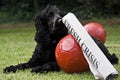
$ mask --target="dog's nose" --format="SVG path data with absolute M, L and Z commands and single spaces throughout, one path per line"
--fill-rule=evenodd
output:
M 61 18 L 56 21 L 58 23 L 60 23 L 62 20 L 62 18 Z
M 55 23 L 57 23 L 61 22 L 62 18 L 60 15 L 56 15 L 56 18 Z

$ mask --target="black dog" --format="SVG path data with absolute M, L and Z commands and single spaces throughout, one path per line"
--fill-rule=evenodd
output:
M 32 72 L 36 72 L 37 74 L 37 72 L 50 71 L 59 71 L 60 69 L 57 63 L 56 64 L 55 54 L 55 50 L 56 46 L 60 39 L 64 37 L 64 36 L 68 34 L 67 28 L 65 26 L 62 22 L 59 22 L 57 21 L 65 15 L 55 6 L 47 6 L 44 10 L 39 13 L 35 18 L 35 25 L 36 29 L 35 40 L 37 43 L 36 47 L 35 48 L 34 52 L 32 56 L 28 62 L 19 64 L 14 66 L 13 65 L 5 68 L 4 71 L 5 72 L 16 72 L 18 70 L 23 70 L 28 68 L 32 68 Z M 118 63 L 118 59 L 114 53 L 112 56 L 104 45 L 103 43 L 98 40 L 97 40 L 94 38 L 93 37 L 94 40 L 103 52 L 108 59 L 109 59 L 111 63 L 116 64 L 114 63 Z

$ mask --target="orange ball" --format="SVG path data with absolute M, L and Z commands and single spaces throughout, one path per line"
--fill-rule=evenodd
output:
M 94 22 L 90 22 L 92 23 L 89 23 L 84 26 L 87 31 L 90 35 L 104 43 L 105 43 L 106 39 L 107 36 L 106 31 L 101 24 Z
M 70 34 L 66 36 L 60 40 L 56 48 L 56 52 L 55 53 L 57 54 L 55 54 L 57 62 L 60 68 L 64 71 L 69 73 L 73 73 L 82 72 L 88 70 L 89 67 L 87 62 L 86 59 L 85 59 L 81 49 L 79 45 L 76 41 L 71 34 Z

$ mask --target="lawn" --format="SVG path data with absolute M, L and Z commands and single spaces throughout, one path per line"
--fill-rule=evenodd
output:
M 28 61 L 31 56 L 33 51 L 36 44 L 36 42 L 34 40 L 35 29 L 32 23 L 28 24 L 24 24 L 26 23 L 22 24 L 0 24 L 0 80 L 94 80 L 94 78 L 91 72 L 90 71 L 82 73 L 79 73 L 69 74 L 62 71 L 58 72 L 51 72 L 40 74 L 31 73 L 30 71 L 31 71 L 30 69 L 23 71 L 18 71 L 15 73 L 3 73 L 3 68 L 12 64 L 17 64 L 19 63 Z M 107 40 L 105 44 L 110 51 L 112 53 L 116 53 L 120 60 L 120 26 L 118 25 L 105 25 L 105 28 L 107 32 Z M 113 66 L 117 69 L 118 71 L 120 75 L 120 61 L 119 64 Z M 120 80 L 120 76 L 119 75 L 118 80 Z

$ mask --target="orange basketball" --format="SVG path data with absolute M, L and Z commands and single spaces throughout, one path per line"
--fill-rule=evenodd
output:
M 84 26 L 87 31 L 90 35 L 104 43 L 105 43 L 106 39 L 107 36 L 106 31 L 102 25 L 98 23 L 94 22 L 90 22 L 92 23 L 89 23 Z
M 87 59 L 85 59 L 81 49 L 79 45 L 76 41 L 71 34 L 70 34 L 66 36 L 60 40 L 56 48 L 56 53 L 55 54 L 57 62 L 60 68 L 64 71 L 70 73 L 78 72 L 82 72 L 88 70 L 89 66 L 88 68 L 88 64 L 86 60 Z

